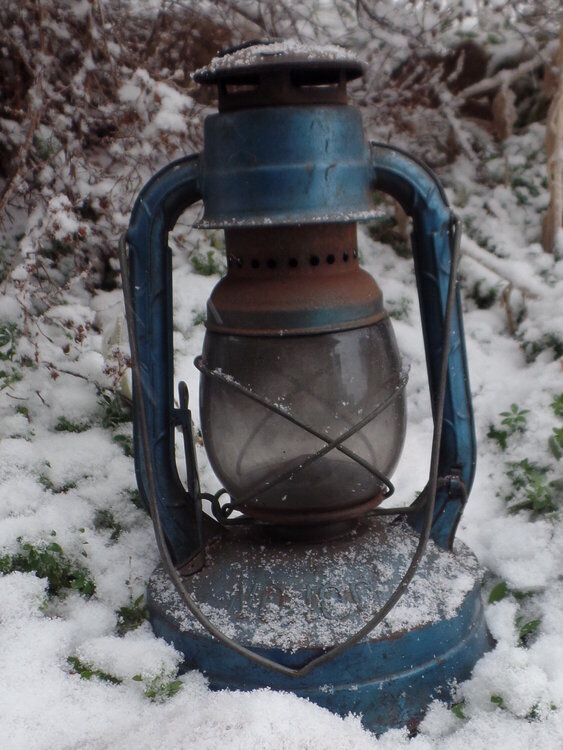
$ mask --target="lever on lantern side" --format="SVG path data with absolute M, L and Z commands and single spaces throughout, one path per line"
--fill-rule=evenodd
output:
M 373 186 L 395 198 L 413 219 L 414 228 L 412 236 L 414 262 L 422 319 L 423 333 L 434 420 L 437 420 L 437 405 L 444 337 L 447 333 L 446 311 L 453 256 L 460 238 L 459 220 L 455 219 L 452 227 L 452 213 L 440 182 L 430 169 L 407 153 L 386 144 L 372 143 Z M 443 426 L 439 452 L 438 475 L 438 488 L 430 537 L 442 548 L 451 549 L 456 529 L 474 478 L 476 457 L 475 436 L 462 324 L 461 301 L 457 287 L 452 316 L 445 392 Z M 420 532 L 424 525 L 424 510 L 409 516 L 409 523 Z

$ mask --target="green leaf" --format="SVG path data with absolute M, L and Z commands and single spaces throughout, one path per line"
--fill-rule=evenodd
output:
M 563 418 L 563 393 L 555 395 L 551 403 L 551 407 L 554 413 L 558 417 Z
M 96 669 L 90 665 L 83 663 L 78 657 L 72 656 L 68 656 L 67 661 L 72 667 L 74 672 L 76 672 L 83 679 L 89 680 L 93 677 L 112 684 L 122 684 L 122 679 L 115 676 L 102 670 Z
M 518 633 L 520 644 L 524 646 L 528 644 L 529 639 L 531 635 L 535 633 L 538 629 L 541 623 L 541 619 L 535 619 L 530 621 L 529 621 L 522 625 L 520 625 L 520 620 L 517 620 L 517 625 L 519 628 L 519 633 Z
M 490 702 L 497 706 L 497 707 L 501 709 L 505 709 L 504 703 L 504 699 L 500 695 L 494 694 L 490 696 Z
M 133 441 L 132 437 L 127 435 L 118 434 L 113 436 L 113 442 L 119 445 L 122 449 L 126 457 L 133 457 L 134 453 L 133 446 Z
M 505 598 L 507 591 L 507 585 L 505 581 L 504 581 L 494 586 L 489 595 L 488 602 L 491 604 L 498 602 Z
M 517 590 L 511 592 L 513 597 L 518 601 L 522 601 L 533 596 L 535 592 L 533 591 L 517 591 Z
M 148 610 L 144 602 L 144 594 L 142 594 L 134 600 L 130 594 L 130 604 L 122 606 L 117 612 L 117 621 L 116 630 L 118 635 L 122 636 L 131 631 L 139 627 L 148 617 Z
M 455 703 L 451 706 L 451 710 L 454 715 L 458 718 L 463 720 L 467 718 L 462 710 L 465 708 L 465 701 L 460 701 L 462 702 Z
M 181 680 L 176 680 L 169 683 L 166 688 L 166 693 L 167 697 L 171 697 L 175 695 L 182 689 L 183 684 Z
M 502 450 L 506 450 L 507 445 L 508 433 L 506 430 L 500 430 L 493 425 L 491 425 L 487 433 L 487 437 L 492 440 L 496 441 Z
M 563 455 L 563 428 L 553 428 L 553 434 L 549 437 L 548 442 L 549 447 L 554 457 L 559 461 Z
M 60 417 L 54 429 L 59 432 L 63 432 L 80 433 L 88 430 L 91 426 L 87 423 L 76 423 L 69 420 L 65 416 Z

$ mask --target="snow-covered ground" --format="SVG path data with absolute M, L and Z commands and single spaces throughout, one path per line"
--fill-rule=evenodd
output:
M 432 705 L 414 738 L 403 728 L 377 738 L 362 727 L 360 717 L 341 718 L 292 695 L 263 690 L 247 693 L 209 691 L 201 673 L 176 674 L 180 655 L 153 635 L 143 611 L 145 586 L 158 558 L 150 521 L 138 504 L 130 445 L 131 427 L 125 406 L 114 387 L 127 368 L 120 291 L 89 293 L 78 278 L 61 290 L 59 303 L 30 321 L 21 303 L 24 269 L 13 268 L 0 297 L 0 571 L 0 742 L 3 750 L 147 749 L 267 748 L 459 750 L 496 747 L 554 750 L 563 746 L 563 543 L 561 518 L 563 429 L 563 311 L 563 241 L 557 256 L 543 253 L 538 243 L 540 216 L 547 204 L 542 157 L 543 129 L 537 124 L 490 155 L 486 188 L 462 159 L 444 175 L 451 200 L 466 223 L 462 265 L 467 344 L 479 448 L 478 474 L 459 532 L 487 570 L 483 593 L 487 606 L 487 623 L 498 645 L 476 664 L 472 679 L 459 686 L 454 711 L 439 701 Z M 395 477 L 398 499 L 410 500 L 426 480 L 431 421 L 412 263 L 361 230 L 360 247 L 365 267 L 377 277 L 391 313 L 403 357 L 411 367 L 408 391 L 409 427 L 403 458 Z M 204 303 L 218 275 L 202 276 L 178 247 L 174 245 L 176 376 L 187 380 L 193 398 L 197 398 L 197 373 L 191 362 L 202 346 Z M 194 239 L 199 257 L 222 265 L 215 234 Z M 218 487 L 198 448 L 204 488 Z M 127 396 L 127 372 L 120 386 Z

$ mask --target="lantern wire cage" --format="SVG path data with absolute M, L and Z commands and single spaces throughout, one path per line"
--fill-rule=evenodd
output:
M 385 487 L 384 499 L 388 498 L 396 491 L 391 480 L 370 463 L 347 448 L 343 443 L 376 418 L 381 413 L 403 392 L 408 380 L 408 370 L 402 370 L 397 384 L 389 396 L 378 404 L 364 417 L 334 440 L 330 440 L 319 432 L 283 409 L 277 404 L 239 383 L 219 370 L 208 368 L 200 355 L 194 362 L 199 371 L 222 382 L 226 385 L 263 406 L 270 411 L 282 417 L 325 443 L 325 446 L 303 460 L 298 464 L 271 478 L 261 485 L 253 488 L 241 497 L 222 505 L 218 501 L 225 492 L 224 489 L 213 495 L 206 493 L 201 496 L 211 501 L 213 515 L 221 524 L 238 523 L 256 523 L 253 519 L 239 517 L 231 521 L 230 517 L 233 511 L 242 510 L 244 505 L 265 491 L 273 488 L 305 469 L 311 464 L 331 451 L 336 449 L 360 465 L 380 481 Z
M 158 548 L 166 570 L 184 604 L 197 621 L 213 636 L 223 644 L 253 662 L 290 677 L 304 677 L 317 667 L 327 662 L 359 642 L 377 626 L 395 606 L 404 593 L 415 574 L 423 555 L 432 530 L 437 489 L 449 483 L 450 477 L 438 477 L 438 471 L 447 383 L 451 330 L 456 298 L 457 268 L 460 254 L 461 222 L 454 213 L 450 212 L 449 240 L 450 248 L 450 270 L 445 308 L 442 347 L 437 388 L 434 403 L 434 425 L 428 483 L 411 506 L 372 509 L 365 515 L 404 515 L 424 511 L 424 520 L 418 543 L 410 564 L 397 586 L 380 609 L 355 633 L 343 641 L 311 659 L 300 668 L 292 668 L 256 653 L 229 637 L 215 626 L 201 610 L 187 590 L 181 574 L 174 565 L 166 540 L 158 508 L 155 476 L 145 404 L 141 366 L 136 337 L 136 319 L 129 271 L 127 239 L 125 234 L 120 240 L 119 251 L 125 303 L 125 311 L 131 350 L 131 362 L 134 384 L 134 405 L 137 410 L 140 442 L 145 462 L 148 502 Z M 404 370 L 393 392 L 358 423 L 335 439 L 329 441 L 296 418 L 280 410 L 271 402 L 231 379 L 226 382 L 236 390 L 323 440 L 326 445 L 308 459 L 310 463 L 333 450 L 341 451 L 364 467 L 381 481 L 387 489 L 384 497 L 389 497 L 394 489 L 389 479 L 342 444 L 378 414 L 406 387 L 407 375 Z M 220 499 L 226 490 L 211 494 L 200 491 L 191 432 L 189 428 L 184 430 L 185 448 L 191 499 L 201 508 L 201 499 L 210 500 L 215 518 L 223 525 L 234 523 L 257 523 L 242 516 L 231 519 L 231 514 L 261 490 L 256 488 L 246 496 L 221 505 Z M 180 407 L 187 411 L 188 395 L 185 383 L 180 383 Z M 195 365 L 209 376 L 221 379 L 221 373 L 207 369 L 199 356 Z M 268 488 L 284 480 L 285 472 L 268 480 Z M 462 485 L 461 492 L 463 502 L 467 494 Z M 456 477 L 458 485 L 463 483 Z

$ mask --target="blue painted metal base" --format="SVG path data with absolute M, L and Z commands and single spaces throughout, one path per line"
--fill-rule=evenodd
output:
M 211 688 L 248 690 L 266 686 L 295 693 L 344 716 L 351 712 L 360 715 L 366 727 L 377 733 L 418 721 L 433 698 L 449 699 L 454 684 L 468 678 L 477 659 L 490 647 L 481 600 L 481 572 L 472 553 L 462 545 L 452 554 L 431 543 L 417 575 L 398 605 L 369 637 L 303 677 L 291 678 L 250 662 L 210 637 L 189 614 L 162 568 L 158 567 L 150 581 L 148 603 L 153 630 L 184 654 L 183 670 L 197 668 L 208 676 Z M 230 636 L 263 655 L 296 668 L 353 634 L 384 601 L 404 571 L 418 537 L 406 525 L 397 527 L 380 520 L 365 526 L 349 538 L 318 545 L 276 542 L 239 533 L 208 549 L 208 563 L 202 572 L 186 579 L 186 585 L 210 619 Z

